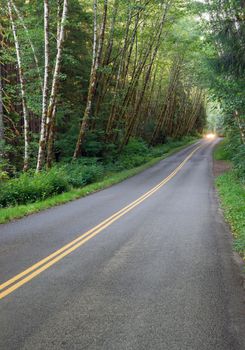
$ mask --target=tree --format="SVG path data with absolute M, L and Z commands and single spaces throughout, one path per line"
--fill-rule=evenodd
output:
M 84 140 L 88 126 L 88 122 L 91 115 L 92 110 L 92 106 L 94 99 L 96 91 L 96 87 L 98 70 L 99 65 L 101 60 L 104 41 L 105 30 L 107 17 L 107 0 L 104 0 L 104 10 L 99 37 L 97 42 L 97 0 L 94 0 L 94 32 L 93 51 L 91 71 L 89 85 L 87 100 L 86 106 L 77 141 L 73 157 L 75 160 L 79 155 L 81 151 L 81 146 Z
M 15 151 L 6 155 L 16 166 L 20 170 L 18 159 L 20 154 L 25 151 L 24 136 L 25 136 L 21 89 L 24 86 L 29 138 L 29 162 L 32 169 L 36 164 L 36 171 L 51 167 L 53 160 L 91 155 L 102 158 L 106 152 L 122 152 L 131 138 L 143 138 L 146 143 L 153 145 L 166 141 L 168 137 L 178 138 L 201 130 L 205 122 L 206 88 L 200 78 L 200 64 L 203 51 L 200 38 L 201 34 L 195 19 L 196 9 L 190 8 L 187 0 L 158 0 L 154 1 L 144 0 L 83 1 L 51 0 L 24 2 L 9 0 L 19 48 L 23 80 L 21 84 L 14 54 L 16 53 L 15 42 L 9 34 L 11 23 L 10 18 L 4 15 L 1 25 L 6 33 L 3 40 L 5 47 L 2 65 L 3 120 L 6 146 L 14 147 Z M 40 75 L 42 81 L 40 89 Z M 240 113 L 240 107 L 236 110 Z
M 45 42 L 45 69 L 44 78 L 43 97 L 42 118 L 42 122 L 38 153 L 37 166 L 36 170 L 38 171 L 42 170 L 45 154 L 47 142 L 49 144 L 48 161 L 48 168 L 51 165 L 52 153 L 51 147 L 53 140 L 52 141 L 51 127 L 54 122 L 56 105 L 57 91 L 59 76 L 61 65 L 62 52 L 64 40 L 64 32 L 65 24 L 67 16 L 68 4 L 67 0 L 64 0 L 63 5 L 63 10 L 61 20 L 57 22 L 57 30 L 58 34 L 57 45 L 57 52 L 55 61 L 54 70 L 49 101 L 48 107 L 47 108 L 48 90 L 48 80 L 50 67 L 49 66 L 49 4 L 48 0 L 44 0 L 44 16 L 45 20 L 44 24 Z
M 13 33 L 16 52 L 17 61 L 18 65 L 18 71 L 20 83 L 23 113 L 24 125 L 24 140 L 25 144 L 24 151 L 24 164 L 23 169 L 25 172 L 28 168 L 29 164 L 29 142 L 28 137 L 29 131 L 28 118 L 28 114 L 26 98 L 26 92 L 25 83 L 22 64 L 20 47 L 15 23 L 13 18 L 11 1 L 8 1 L 8 7 L 9 15 Z

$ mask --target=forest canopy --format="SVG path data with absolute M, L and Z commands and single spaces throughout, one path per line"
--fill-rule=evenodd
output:
M 129 143 L 138 140 L 149 148 L 171 140 L 202 133 L 205 127 L 210 104 L 216 105 L 222 117 L 217 119 L 223 130 L 230 135 L 231 144 L 240 150 L 239 163 L 245 153 L 244 109 L 245 105 L 244 84 L 245 51 L 244 40 L 244 1 L 222 0 L 191 1 L 183 0 L 49 0 L 41 1 L 1 0 L 0 47 L 0 172 L 2 178 L 15 176 L 19 171 L 50 169 L 54 163 L 75 161 L 85 157 L 116 159 Z

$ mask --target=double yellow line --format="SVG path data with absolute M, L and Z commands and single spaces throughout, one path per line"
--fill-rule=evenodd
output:
M 77 249 L 110 225 L 114 222 L 137 206 L 142 202 L 152 195 L 157 191 L 176 175 L 185 164 L 201 146 L 201 145 L 193 150 L 181 163 L 169 176 L 164 179 L 157 185 L 140 197 L 111 216 L 93 228 L 83 234 L 77 238 L 45 258 L 39 261 L 25 270 L 0 285 L 0 299 L 2 299 L 20 287 L 25 284 L 56 263 Z

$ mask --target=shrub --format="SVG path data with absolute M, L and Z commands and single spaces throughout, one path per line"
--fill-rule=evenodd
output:
M 145 162 L 151 158 L 151 153 L 150 149 L 144 141 L 140 139 L 131 138 L 129 142 L 124 148 L 122 153 L 118 154 L 114 161 L 109 164 L 107 164 L 107 170 L 112 171 L 120 171 L 126 169 L 128 169 L 142 165 Z
M 104 174 L 104 167 L 100 164 L 94 163 L 96 162 L 91 162 L 91 164 L 83 164 L 83 162 L 79 161 L 72 164 L 66 165 L 64 168 L 67 174 L 68 183 L 72 186 L 75 187 L 81 187 L 93 182 L 102 178 Z
M 151 149 L 151 153 L 153 157 L 160 157 L 164 154 L 170 151 L 170 146 L 166 144 L 162 145 L 159 145 Z
M 141 165 L 147 161 L 151 158 L 150 155 L 144 155 L 146 156 L 134 154 L 136 155 L 128 156 L 130 155 L 121 155 L 114 164 L 113 164 L 108 168 L 112 171 L 119 171 L 127 169 L 132 169 L 130 168 L 136 167 Z
M 4 183 L 0 187 L 0 206 L 3 207 L 19 204 L 24 204 L 33 202 L 47 198 L 55 194 L 59 194 L 68 190 L 69 186 L 66 174 L 60 169 L 54 168 L 48 172 L 42 172 L 38 174 L 25 173 L 21 175 L 17 178 L 12 179 Z
M 139 139 L 131 138 L 129 142 L 125 147 L 122 154 L 125 155 L 134 155 L 132 154 L 141 155 L 145 155 L 148 153 L 149 155 L 149 149 L 146 143 L 146 142 L 141 139 Z

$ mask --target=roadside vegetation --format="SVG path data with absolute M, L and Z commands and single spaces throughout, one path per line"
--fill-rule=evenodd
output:
M 205 29 L 210 29 L 206 33 L 206 38 L 209 43 L 216 43 L 209 52 L 209 57 L 208 59 L 210 71 L 209 78 L 209 88 L 210 96 L 216 103 L 214 130 L 216 130 L 225 136 L 225 141 L 219 145 L 214 154 L 215 159 L 229 161 L 233 169 L 217 177 L 216 182 L 225 216 L 227 220 L 231 225 L 235 237 L 234 244 L 237 251 L 244 257 L 245 255 L 245 138 L 245 96 L 244 92 L 245 70 L 245 54 L 244 56 L 245 40 L 244 1 L 229 1 L 225 0 L 217 1 L 213 0 L 209 1 L 208 12 L 210 18 Z
M 136 174 L 153 165 L 162 159 L 196 141 L 198 137 L 185 137 L 180 140 L 170 141 L 163 145 L 149 148 L 142 140 L 132 140 L 125 148 L 124 152 L 113 160 L 104 161 L 94 158 L 80 158 L 78 162 L 65 163 L 55 167 L 50 170 L 35 174 L 28 172 L 21 174 L 18 178 L 14 178 L 5 182 L 0 188 L 0 224 L 15 218 L 19 218 L 32 213 L 85 196 L 94 192 L 110 186 Z
M 218 145 L 214 153 L 214 159 L 217 161 L 228 161 L 233 165 L 231 170 L 221 175 L 216 178 L 216 184 L 226 220 L 230 223 L 234 237 L 234 248 L 245 260 L 245 162 L 237 161 L 239 158 L 237 153 L 232 148 L 233 143 L 228 140 L 225 140 Z

